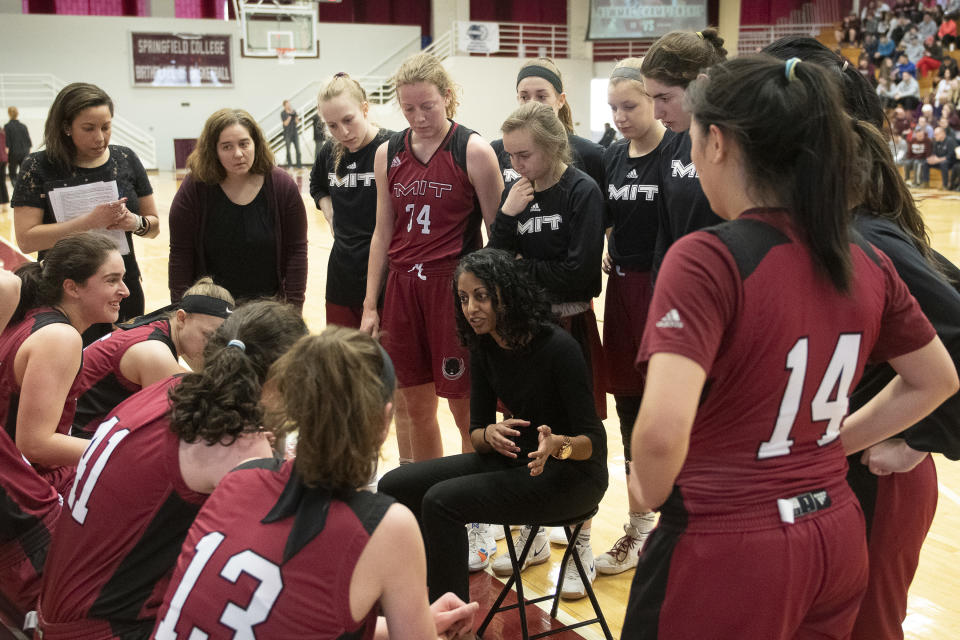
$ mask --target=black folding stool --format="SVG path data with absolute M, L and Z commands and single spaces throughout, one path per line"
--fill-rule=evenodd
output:
M 612 636 L 579 555 L 573 552 L 575 547 L 574 541 L 579 534 L 583 523 L 595 515 L 598 510 L 595 506 L 589 513 L 569 519 L 557 522 L 532 525 L 525 544 L 518 559 L 512 538 L 509 524 L 503 525 L 513 571 L 478 630 L 477 637 L 481 638 L 495 614 L 517 608 L 519 612 L 523 640 L 532 640 L 588 625 L 599 623 L 607 640 L 613 640 Z M 559 577 L 555 593 L 527 600 L 523 594 L 523 586 L 520 568 L 530 551 L 538 530 L 543 527 L 563 527 L 569 543 L 566 549 L 561 563 Z M 526 607 L 552 598 L 551 618 L 556 619 L 567 564 L 571 556 L 579 573 L 596 617 L 530 636 L 527 628 Z M 516 583 L 517 604 L 500 606 Z

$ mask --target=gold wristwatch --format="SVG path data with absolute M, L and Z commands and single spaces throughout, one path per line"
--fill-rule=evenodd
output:
M 572 452 L 572 439 L 568 436 L 564 436 L 559 450 L 552 456 L 559 460 L 565 460 L 569 458 Z

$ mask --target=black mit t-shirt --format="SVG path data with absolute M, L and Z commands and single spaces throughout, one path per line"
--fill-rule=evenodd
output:
M 335 143 L 331 140 L 322 146 L 310 175 L 310 193 L 319 209 L 322 197 L 330 196 L 333 206 L 333 227 L 334 243 L 329 258 L 326 285 L 326 298 L 329 303 L 350 307 L 361 307 L 365 296 L 367 267 L 371 237 L 376 223 L 377 192 L 374 177 L 374 160 L 378 147 L 395 132 L 381 128 L 372 141 L 355 152 L 344 150 L 338 169 L 334 167 Z
M 527 464 L 527 454 L 538 448 L 538 425 L 549 425 L 554 434 L 574 436 L 585 435 L 591 440 L 593 450 L 588 462 L 605 467 L 606 455 L 606 433 L 595 410 L 587 369 L 580 346 L 570 334 L 555 325 L 546 325 L 524 349 L 514 350 L 503 349 L 485 335 L 480 347 L 471 350 L 471 392 L 470 399 L 471 431 L 496 422 L 497 400 L 501 400 L 515 418 L 531 421 L 530 426 L 517 428 L 522 434 L 516 439 L 521 451 L 518 455 L 517 464 Z
M 518 253 L 535 282 L 544 288 L 551 303 L 587 301 L 601 293 L 601 268 L 604 228 L 603 198 L 596 183 L 584 172 L 569 165 L 556 184 L 543 191 L 537 191 L 525 210 L 516 216 L 509 216 L 503 213 L 502 206 L 513 184 L 506 185 L 491 232 L 489 246 Z
M 604 148 L 588 139 L 572 134 L 567 134 L 571 153 L 571 164 L 589 175 L 599 185 L 603 184 L 603 156 Z M 505 185 L 509 185 L 521 176 L 513 169 L 509 155 L 504 149 L 502 139 L 492 141 L 491 145 L 496 153 Z
M 268 209 L 265 192 L 262 187 L 250 204 L 242 205 L 232 202 L 219 185 L 213 190 L 213 205 L 205 226 L 203 243 L 208 273 L 216 283 L 230 291 L 237 300 L 274 296 L 280 291 L 277 276 L 277 254 L 274 216 Z
M 659 223 L 660 183 L 659 177 L 661 151 L 670 145 L 676 134 L 666 131 L 658 146 L 642 157 L 629 157 L 629 139 L 618 141 L 608 147 L 604 154 L 605 198 L 606 209 L 605 226 L 612 229 L 608 242 L 608 251 L 615 265 L 637 271 L 649 271 L 652 267 Z
M 680 238 L 694 231 L 721 223 L 725 221 L 714 213 L 701 187 L 699 177 L 691 158 L 691 140 L 688 131 L 672 138 L 671 142 L 662 148 L 661 152 L 659 222 L 657 241 L 652 265 L 654 273 L 658 270 L 664 256 L 671 245 Z

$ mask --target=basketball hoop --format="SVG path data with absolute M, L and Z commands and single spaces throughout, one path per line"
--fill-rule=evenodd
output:
M 288 48 L 278 47 L 276 50 L 279 64 L 284 65 L 290 65 L 294 64 L 295 56 L 295 48 Z

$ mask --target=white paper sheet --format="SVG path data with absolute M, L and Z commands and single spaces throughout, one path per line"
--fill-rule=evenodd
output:
M 111 180 L 54 189 L 47 194 L 57 222 L 64 222 L 86 214 L 93 210 L 98 205 L 118 200 L 119 196 L 116 180 Z M 126 255 L 131 251 L 123 230 L 98 230 L 114 240 L 121 255 Z

